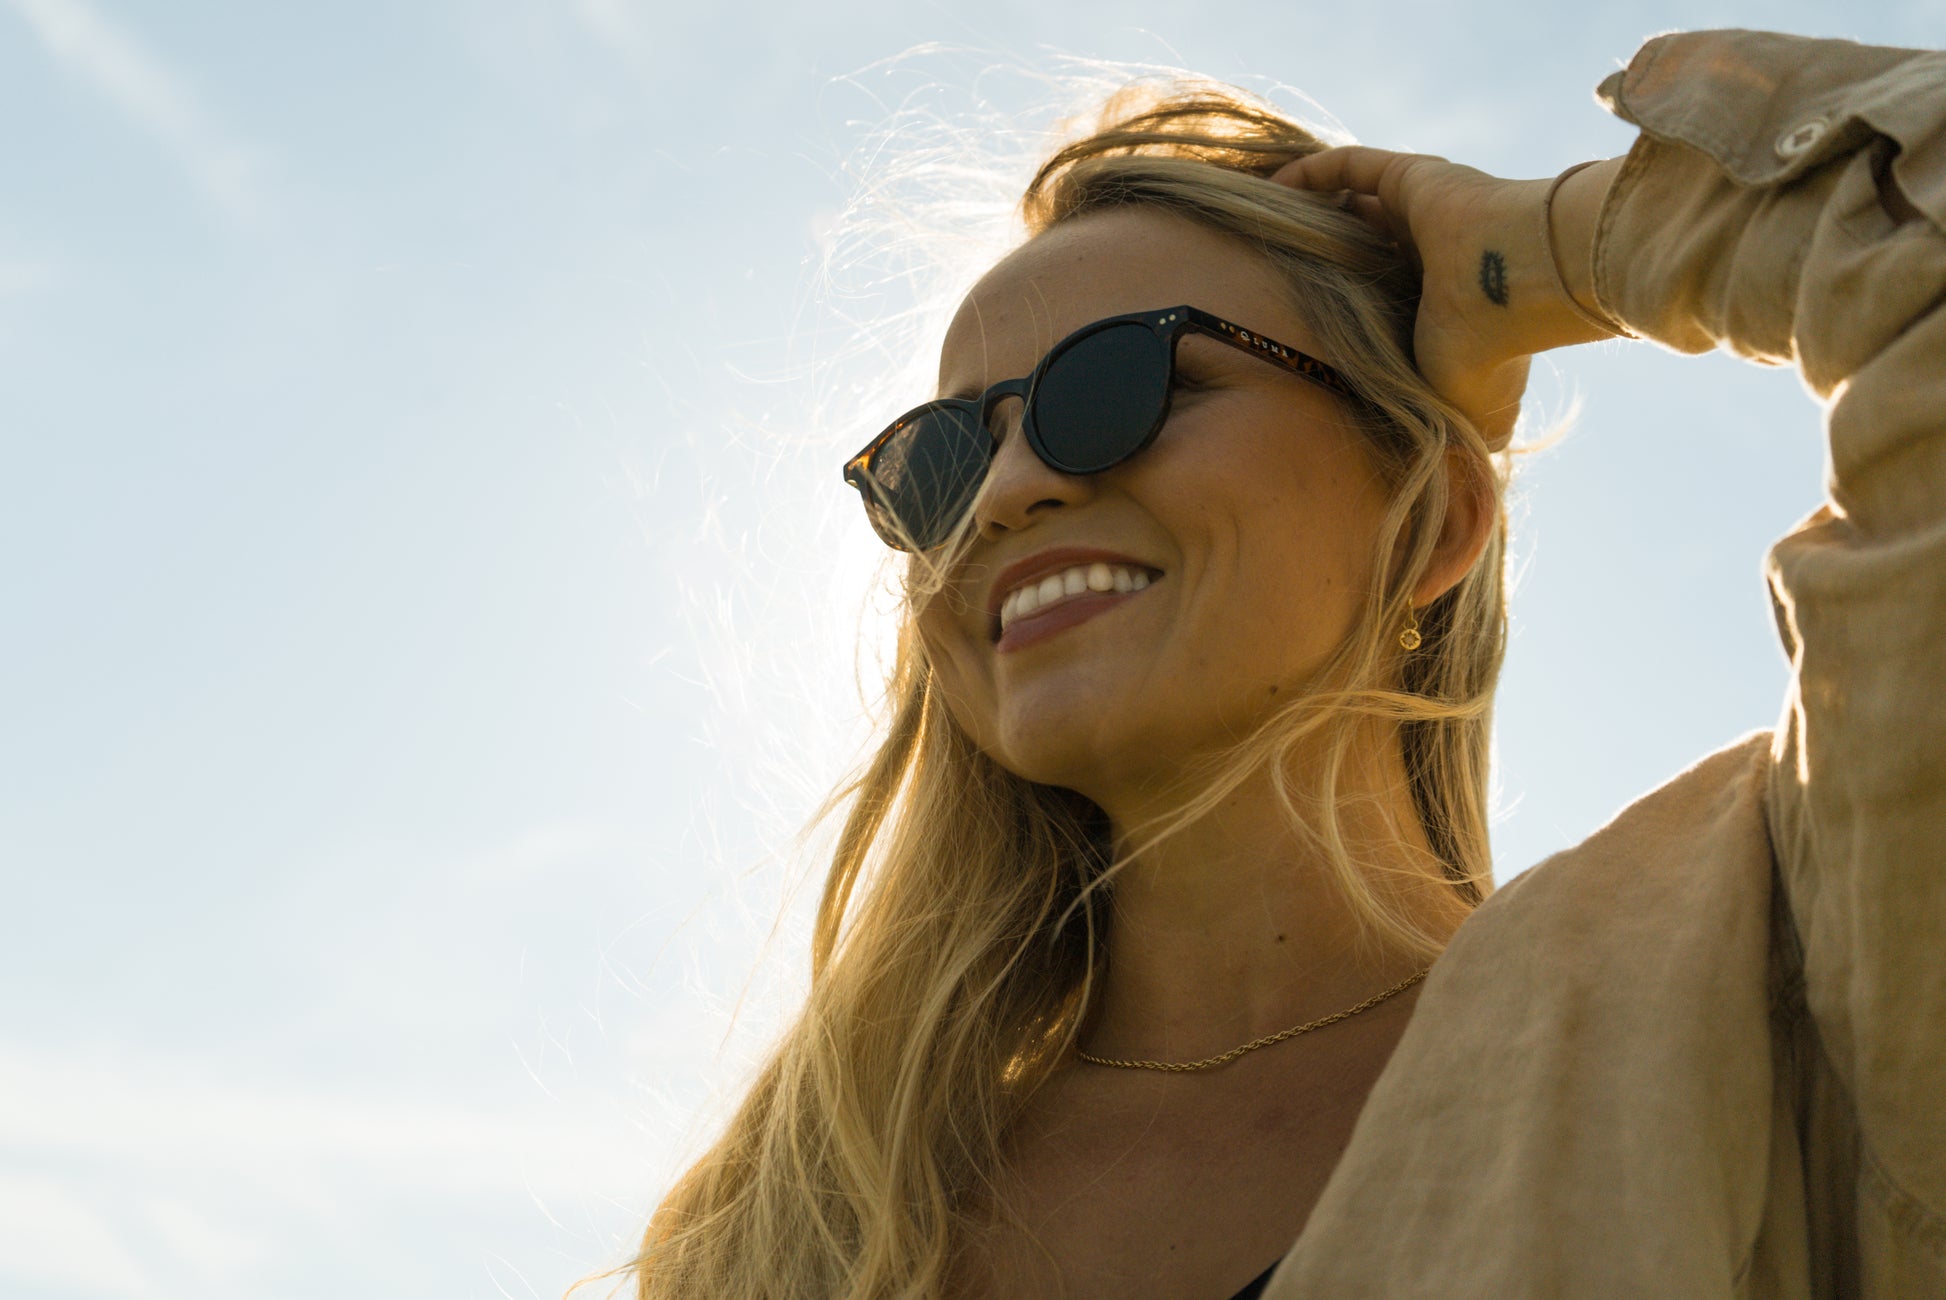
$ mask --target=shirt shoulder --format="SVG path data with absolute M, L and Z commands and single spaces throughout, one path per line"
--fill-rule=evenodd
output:
M 1629 804 L 1579 844 L 1550 855 L 1493 893 L 1462 930 L 1549 925 L 1558 909 L 1574 912 L 1631 899 L 1640 904 L 1658 898 L 1673 906 L 1716 890 L 1723 874 L 1769 869 L 1770 843 L 1763 803 L 1775 737 L 1771 728 L 1753 731 L 1709 754 Z
M 1773 1079 L 1769 1032 L 1773 864 L 1764 805 L 1772 732 L 1742 736 L 1635 801 L 1581 844 L 1547 859 L 1495 894 L 1463 925 L 1427 980 L 1409 1026 L 1369 1099 L 1333 1179 L 1269 1294 L 1413 1295 L 1450 1294 L 1531 1294 L 1535 1278 L 1551 1278 L 1550 1294 L 1663 1294 L 1671 1277 L 1729 1289 L 1762 1201 Z

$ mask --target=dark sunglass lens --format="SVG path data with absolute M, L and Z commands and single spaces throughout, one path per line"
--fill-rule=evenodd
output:
M 1105 327 L 1081 339 L 1060 354 L 1041 377 L 1033 399 L 1033 418 L 1038 438 L 1055 467 L 1070 473 L 1094 473 L 1115 465 L 1139 448 L 1162 414 L 1168 394 L 1169 344 L 1146 325 L 1133 323 Z
M 881 536 L 894 545 L 928 549 L 944 542 L 967 510 L 984 478 L 990 460 L 991 436 L 962 410 L 935 407 L 915 416 L 877 451 L 871 465 L 872 492 L 868 494 L 868 509 Z

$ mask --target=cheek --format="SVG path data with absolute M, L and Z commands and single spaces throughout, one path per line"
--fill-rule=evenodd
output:
M 1293 457 L 1287 444 L 1281 457 L 1262 449 L 1257 458 L 1232 462 L 1245 467 L 1214 475 L 1207 468 L 1193 476 L 1196 507 L 1183 521 L 1201 537 L 1189 549 L 1193 567 L 1184 598 L 1207 600 L 1198 661 L 1231 664 L 1254 678 L 1282 671 L 1303 674 L 1344 636 L 1356 614 L 1382 504 L 1373 504 L 1370 479 L 1327 457 Z M 1184 505 L 1189 503 L 1191 483 L 1178 479 Z
M 920 613 L 914 622 L 932 672 L 932 684 L 938 698 L 958 726 L 982 748 L 987 747 L 987 728 L 982 722 L 992 711 L 993 691 L 979 649 L 969 642 L 967 629 L 935 601 L 932 607 Z

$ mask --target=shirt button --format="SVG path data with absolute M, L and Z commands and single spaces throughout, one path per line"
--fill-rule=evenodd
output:
M 1775 151 L 1780 158 L 1787 160 L 1793 159 L 1808 151 L 1821 139 L 1828 129 L 1828 122 L 1822 118 L 1813 118 L 1802 123 L 1779 137 L 1775 144 Z

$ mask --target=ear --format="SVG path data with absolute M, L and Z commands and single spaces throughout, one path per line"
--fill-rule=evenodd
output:
M 1455 449 L 1449 449 L 1444 460 L 1448 481 L 1448 506 L 1439 536 L 1427 568 L 1414 591 L 1412 601 L 1415 608 L 1424 608 L 1460 582 L 1477 565 L 1500 513 L 1490 465 Z

